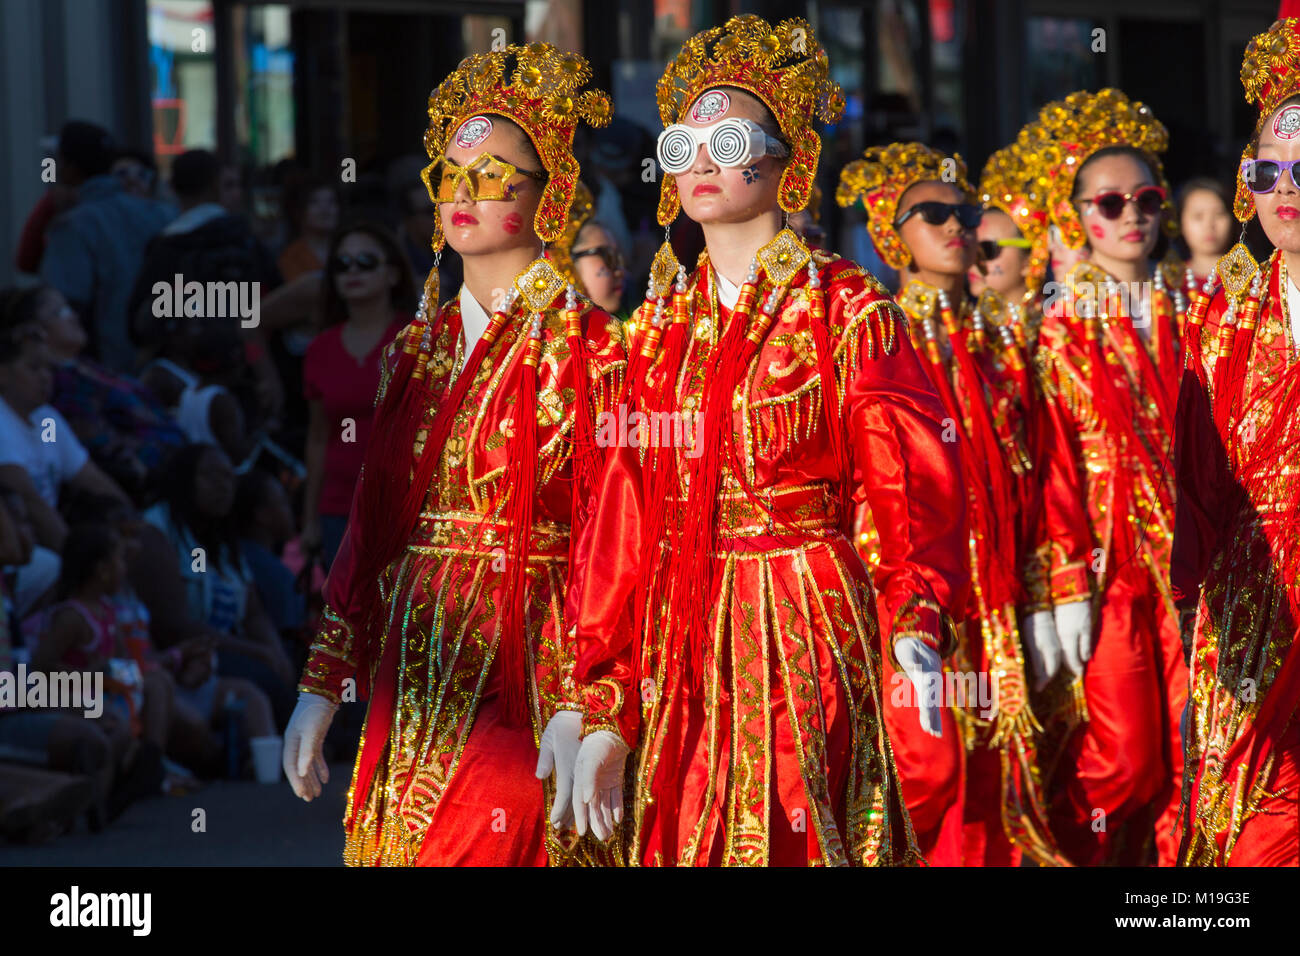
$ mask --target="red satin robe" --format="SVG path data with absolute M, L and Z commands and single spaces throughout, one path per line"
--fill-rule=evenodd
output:
M 851 262 L 815 254 L 831 339 L 842 417 L 852 449 L 851 473 L 841 473 L 827 433 L 806 270 L 797 273 L 732 402 L 731 441 L 756 492 L 787 524 L 771 519 L 747 499 L 730 470 L 723 472 L 718 550 L 711 556 L 713 592 L 697 596 L 708 608 L 702 687 L 697 691 L 665 652 L 663 609 L 650 608 L 643 633 L 634 633 L 632 606 L 645 545 L 646 476 L 640 452 L 625 447 L 607 466 L 585 556 L 577 623 L 578 681 L 605 691 L 588 697 L 589 725 L 616 728 L 629 743 L 640 741 L 628 839 L 630 861 L 650 865 L 866 865 L 914 860 L 917 852 L 881 714 L 881 650 L 903 636 L 915 636 L 947 652 L 953 635 L 948 609 L 964 604 L 966 519 L 956 447 L 941 440 L 943 410 L 906 336 L 902 314 L 876 280 Z M 672 390 L 646 392 L 666 408 L 700 408 L 705 370 L 717 364 L 719 335 L 737 315 L 717 302 L 715 272 L 704 258 L 690 281 L 693 329 L 680 369 L 651 368 L 650 378 Z M 849 541 L 851 514 L 841 509 L 839 492 L 850 488 L 892 530 L 875 587 Z M 683 506 L 687 448 L 672 453 L 676 491 L 667 503 L 670 516 Z M 673 562 L 660 538 L 650 578 L 661 581 Z M 668 589 L 698 587 L 698 581 L 667 580 Z
M 1094 573 L 1093 652 L 1081 681 L 1069 681 L 1067 671 L 1045 689 L 1045 699 L 1036 709 L 1046 720 L 1052 829 L 1060 848 L 1078 865 L 1172 863 L 1176 854 L 1175 826 L 1183 762 L 1178 722 L 1186 697 L 1186 678 L 1169 580 L 1173 514 L 1172 434 L 1176 391 L 1181 362 L 1181 324 L 1186 316 L 1177 310 L 1174 296 L 1150 286 L 1150 339 L 1144 343 L 1121 297 L 1107 293 L 1109 274 L 1085 260 L 1068 273 L 1063 293 L 1046 301 L 1036 360 L 1045 397 L 1062 428 L 1091 527 L 1090 570 Z M 1178 271 L 1166 269 L 1166 289 L 1175 287 Z
M 611 851 L 554 831 L 547 821 L 552 786 L 535 778 L 539 736 L 554 711 L 581 709 L 582 690 L 572 680 L 572 648 L 564 639 L 573 496 L 571 441 L 577 372 L 566 343 L 562 293 L 544 315 L 536 408 L 539 456 L 527 585 L 529 725 L 513 727 L 504 717 L 498 628 L 507 526 L 486 513 L 505 470 L 529 318 L 519 304 L 490 350 L 455 419 L 421 515 L 403 556 L 386 569 L 382 591 L 389 616 L 382 652 L 367 674 L 357 675 L 356 608 L 349 606 L 350 576 L 358 561 L 351 543 L 359 517 L 356 506 L 324 591 L 325 622 L 312 647 L 299 688 L 338 701 L 348 677 L 374 688 L 348 799 L 345 862 L 354 865 L 534 865 L 613 861 Z M 615 401 L 626 365 L 617 322 L 585 301 L 582 319 L 591 357 L 589 399 L 597 414 Z M 464 359 L 458 299 L 444 303 L 432 328 L 434 351 L 428 368 L 435 395 L 446 396 Z M 387 351 L 380 391 L 410 386 L 390 378 L 401 338 Z M 431 405 L 423 415 L 426 430 L 438 409 Z
M 970 563 L 973 587 L 964 613 L 964 635 L 947 669 L 965 679 L 953 685 L 969 694 L 973 685 L 984 699 L 946 701 L 959 725 L 960 739 L 951 742 L 925 737 L 903 719 L 900 727 L 938 756 L 947 747 L 964 743 L 966 768 L 959 805 L 962 834 L 957 861 L 966 865 L 1017 865 L 1025 852 L 1043 865 L 1062 862 L 1048 828 L 1036 752 L 1037 723 L 1030 708 L 1026 661 L 1019 633 L 1019 617 L 1089 593 L 1084 562 L 1088 539 L 1086 518 L 1069 478 L 1070 463 L 1059 451 L 1061 443 L 1045 407 L 1038 399 L 1005 303 L 992 291 L 980 296 L 978 320 L 969 303 L 962 302 L 946 335 L 948 355 L 941 355 L 937 334 L 944 324 L 936 290 L 914 279 L 900 292 L 899 303 L 909 315 L 912 340 L 945 403 L 966 452 L 971 513 Z M 926 800 L 932 791 L 933 765 L 945 763 L 934 759 L 918 767 L 922 775 L 914 788 Z M 953 336 L 970 357 L 969 364 L 959 361 L 952 347 Z
M 1221 289 L 1214 297 L 1199 335 L 1189 332 L 1189 355 L 1178 406 L 1178 508 L 1173 553 L 1173 591 L 1180 608 L 1196 614 L 1191 649 L 1191 698 L 1187 750 L 1191 786 L 1180 860 L 1185 865 L 1300 866 L 1300 727 L 1295 718 L 1300 695 L 1300 657 L 1295 648 L 1300 610 L 1300 574 L 1295 555 L 1300 509 L 1300 371 L 1284 290 L 1289 281 L 1283 259 L 1277 253 L 1262 269 L 1267 280 L 1253 336 L 1240 321 L 1231 326 L 1223 321 L 1227 301 Z

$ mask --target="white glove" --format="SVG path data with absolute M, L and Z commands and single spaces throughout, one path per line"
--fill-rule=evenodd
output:
M 579 751 L 582 723 L 582 713 L 574 711 L 558 711 L 548 722 L 540 741 L 538 765 L 535 772 L 538 779 L 544 779 L 555 771 L 555 796 L 550 818 L 552 825 L 557 829 L 574 822 L 572 799 L 575 762 Z
M 1062 649 L 1053 612 L 1049 610 L 1033 612 L 1022 624 L 1022 643 L 1030 661 L 1035 680 L 1034 690 L 1041 690 L 1055 675 L 1060 668 Z
M 928 734 L 937 738 L 942 738 L 941 714 L 942 710 L 942 693 L 938 704 L 929 700 L 936 688 L 943 690 L 941 660 L 937 652 L 917 638 L 907 637 L 898 640 L 894 646 L 896 659 L 913 686 L 918 708 L 921 727 Z
M 1063 660 L 1066 667 L 1074 676 L 1083 675 L 1083 664 L 1092 657 L 1092 629 L 1090 601 L 1085 599 L 1056 606 L 1054 613 L 1057 633 L 1060 641 Z
M 589 819 L 592 832 L 601 841 L 607 840 L 623 817 L 623 785 L 624 765 L 630 749 L 616 733 L 600 729 L 583 738 L 578 754 L 574 773 L 576 826 L 580 836 L 585 834 Z
M 329 781 L 329 772 L 322 753 L 323 742 L 338 705 L 318 694 L 300 691 L 297 704 L 285 732 L 282 765 L 295 795 L 309 802 L 321 793 L 323 785 Z

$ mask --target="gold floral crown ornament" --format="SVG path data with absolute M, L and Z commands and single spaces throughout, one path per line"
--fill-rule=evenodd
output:
M 911 263 L 913 257 L 895 227 L 899 202 L 908 188 L 919 182 L 938 181 L 953 184 L 973 203 L 976 193 L 967 179 L 967 167 L 959 153 L 950 156 L 919 142 L 900 142 L 882 146 L 868 147 L 863 159 L 850 162 L 841 172 L 835 199 L 841 207 L 851 207 L 861 198 L 868 216 L 868 231 L 879 254 L 890 267 L 901 270 Z
M 1176 235 L 1177 225 L 1169 189 L 1159 157 L 1168 148 L 1168 131 L 1144 103 L 1132 101 L 1119 89 L 1107 88 L 1098 92 L 1078 91 L 1042 107 L 1037 118 L 1022 130 L 1017 143 L 1039 173 L 1039 181 L 1048 183 L 1046 202 L 1048 214 L 1061 231 L 1062 241 L 1071 249 L 1083 248 L 1087 240 L 1073 197 L 1078 172 L 1091 156 L 1105 148 L 1130 147 L 1142 154 L 1166 193 L 1164 227 L 1167 234 Z
M 1251 142 L 1243 149 L 1242 162 L 1256 157 L 1258 139 L 1265 122 L 1285 100 L 1300 92 L 1300 19 L 1288 18 L 1275 21 L 1267 31 L 1252 38 L 1246 46 L 1240 74 L 1247 102 L 1258 106 L 1260 113 Z M 1243 171 L 1239 163 L 1234 201 L 1234 214 L 1241 223 L 1249 221 L 1256 213 L 1253 196 L 1243 177 Z
M 1019 140 L 991 154 L 981 174 L 979 190 L 981 203 L 986 209 L 997 208 L 1008 215 L 1026 240 L 1030 242 L 1028 287 L 1035 293 L 1043 282 L 1050 259 L 1048 244 L 1049 216 L 1045 205 L 1049 184 L 1038 168 L 1023 151 Z
M 594 216 L 595 208 L 593 195 L 585 184 L 579 182 L 576 186 L 574 197 L 564 229 L 561 235 L 549 245 L 549 253 L 556 270 L 578 289 L 582 289 L 572 258 L 572 249 L 582 228 Z
M 482 113 L 504 117 L 518 124 L 529 137 L 549 177 L 534 220 L 535 232 L 545 242 L 552 242 L 564 232 L 580 171 L 571 147 L 579 121 L 598 128 L 607 124 L 611 114 L 609 96 L 599 89 L 581 90 L 592 74 L 588 62 L 579 54 L 558 49 L 549 44 L 536 42 L 468 56 L 444 82 L 431 93 L 428 104 L 429 125 L 424 137 L 425 150 L 432 161 L 421 176 L 434 197 L 430 177 L 453 135 L 469 119 Z M 435 217 L 433 247 L 441 251 L 445 240 L 439 217 Z
M 659 80 L 656 94 L 661 119 L 666 127 L 680 121 L 703 92 L 716 87 L 734 87 L 755 95 L 772 113 L 791 150 L 779 183 L 779 205 L 788 214 L 804 209 L 809 200 L 821 148 L 820 135 L 812 128 L 815 120 L 832 124 L 841 118 L 845 103 L 842 88 L 831 78 L 826 53 L 816 41 L 811 26 L 803 19 L 787 19 L 773 27 L 760 17 L 751 14 L 731 17 L 724 26 L 707 29 L 690 38 Z M 658 215 L 659 225 L 668 226 L 681 209 L 673 174 L 663 175 Z

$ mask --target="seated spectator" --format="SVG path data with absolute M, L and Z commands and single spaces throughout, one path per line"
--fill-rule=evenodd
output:
M 237 522 L 233 518 L 235 475 L 228 457 L 216 446 L 200 444 L 184 447 L 171 458 L 165 471 L 166 498 L 143 514 L 151 532 L 141 535 L 141 546 L 132 563 L 131 582 L 150 613 L 154 642 L 163 649 L 198 634 L 212 635 L 218 655 L 217 672 L 223 677 L 246 678 L 270 700 L 277 726 L 283 727 L 294 706 L 297 672 L 259 598 L 248 566 L 240 553 Z
M 183 444 L 186 438 L 160 401 L 135 378 L 114 372 L 80 354 L 88 339 L 75 312 L 57 290 L 47 285 L 0 291 L 0 312 L 11 316 L 19 326 L 29 321 L 43 329 L 54 363 L 54 383 L 51 404 L 64 416 L 95 463 L 134 497 L 143 497 L 167 452 Z
M 306 621 L 305 597 L 296 584 L 295 576 L 279 557 L 285 544 L 295 533 L 293 512 L 285 489 L 273 475 L 261 468 L 252 468 L 239 479 L 235 497 L 234 513 L 240 525 L 240 545 L 242 555 L 250 570 L 262 605 L 293 657 L 301 646 L 300 640 Z
M 19 494 L 35 530 L 37 546 L 30 561 L 17 571 L 14 598 L 18 614 L 25 615 L 36 608 L 58 578 L 58 556 L 68 529 L 57 509 L 60 491 L 66 486 L 127 501 L 123 490 L 91 460 L 73 429 L 48 402 L 52 386 L 51 360 L 43 330 L 0 315 L 0 485 Z
M 243 463 L 255 445 L 249 434 L 244 409 L 235 392 L 243 364 L 243 348 L 236 327 L 230 323 L 183 315 L 172 324 L 174 331 L 165 344 L 163 355 L 148 364 L 141 372 L 141 381 L 164 404 L 189 443 L 217 444 L 232 460 Z
M 303 546 L 309 551 L 319 546 L 328 569 L 342 540 L 354 488 L 368 444 L 374 401 L 380 378 L 382 351 L 411 319 L 414 292 L 405 260 L 390 232 L 377 224 L 360 223 L 340 230 L 332 244 L 323 299 L 322 329 L 307 351 L 304 366 L 304 394 L 308 402 L 307 478 L 303 504 Z
M 221 774 L 222 743 L 218 736 L 229 698 L 240 702 L 243 730 L 251 736 L 260 736 L 270 728 L 270 708 L 263 695 L 248 681 L 217 676 L 216 636 L 203 631 L 173 644 L 165 651 L 159 651 L 154 641 L 151 613 L 128 579 L 114 596 L 112 611 L 119 641 L 145 675 L 164 668 L 174 681 L 175 693 L 167 734 L 165 765 L 170 773 L 164 789 L 190 789 L 193 785 L 187 766 L 208 777 Z M 112 527 L 122 540 L 128 565 L 134 567 L 149 532 L 158 533 L 128 506 L 110 499 L 84 495 L 71 501 L 68 511 L 70 523 L 97 521 Z
M 108 818 L 113 819 L 133 799 L 160 791 L 164 778 L 162 761 L 175 686 L 165 671 L 156 669 L 148 679 L 119 639 L 112 604 L 125 579 L 124 545 L 115 531 L 104 525 L 82 525 L 71 530 L 64 547 L 58 602 L 36 617 L 40 634 L 31 669 L 46 673 L 71 671 L 103 674 L 104 717 L 125 727 L 130 738 L 121 760 L 122 775 L 108 801 Z M 147 772 L 135 769 L 138 761 Z
M 92 354 L 116 371 L 131 371 L 135 366 L 135 349 L 129 334 L 127 303 L 142 263 L 146 244 L 172 217 L 174 212 L 168 205 L 127 193 L 110 169 L 117 152 L 107 131 L 93 124 L 73 120 L 62 127 L 56 159 L 59 180 L 77 188 L 77 203 L 52 221 L 47 229 L 47 245 L 41 263 L 41 279 L 58 289 L 81 316 L 86 329 L 92 332 Z

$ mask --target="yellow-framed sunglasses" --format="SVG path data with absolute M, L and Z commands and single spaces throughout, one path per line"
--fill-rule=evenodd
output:
M 471 201 L 502 200 L 512 198 L 515 188 L 507 182 L 517 174 L 543 182 L 547 177 L 546 173 L 519 168 L 485 151 L 468 164 L 461 166 L 443 155 L 422 172 L 422 177 L 436 203 L 454 202 L 461 181 L 466 184 Z

